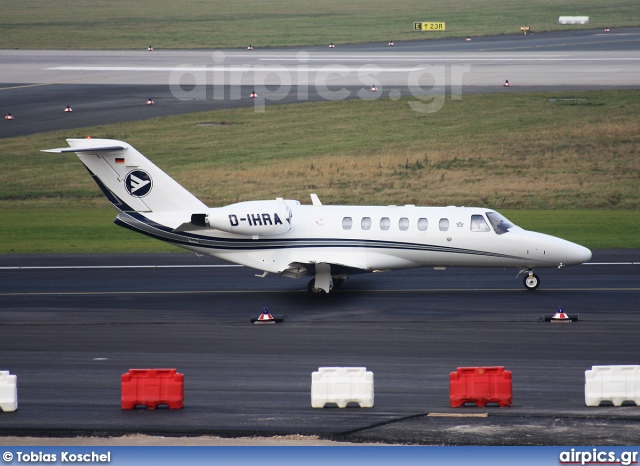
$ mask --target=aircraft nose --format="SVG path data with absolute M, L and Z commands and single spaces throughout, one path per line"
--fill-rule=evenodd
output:
M 592 252 L 587 248 L 580 245 L 574 243 L 570 243 L 570 247 L 566 248 L 565 254 L 567 257 L 565 264 L 580 264 L 591 260 L 592 256 Z

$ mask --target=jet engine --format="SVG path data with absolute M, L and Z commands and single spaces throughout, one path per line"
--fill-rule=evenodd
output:
M 210 209 L 208 213 L 202 214 L 191 214 L 191 224 L 201 227 L 207 227 L 231 233 L 243 235 L 275 235 L 284 233 L 290 230 L 292 213 L 290 206 L 282 199 L 275 200 L 255 201 L 242 202 L 219 208 Z

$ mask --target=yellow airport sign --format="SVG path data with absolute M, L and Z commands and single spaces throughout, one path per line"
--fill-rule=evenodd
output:
M 414 30 L 429 31 L 445 31 L 445 22 L 414 22 Z

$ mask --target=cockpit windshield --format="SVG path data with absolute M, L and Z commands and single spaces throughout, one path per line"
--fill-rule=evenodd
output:
M 486 212 L 486 215 L 490 222 L 495 232 L 499 235 L 506 233 L 514 226 L 511 222 L 501 215 L 496 212 Z

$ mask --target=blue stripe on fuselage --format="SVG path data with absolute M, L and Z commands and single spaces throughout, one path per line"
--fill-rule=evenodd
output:
M 341 248 L 357 248 L 390 249 L 424 251 L 462 254 L 511 259 L 522 259 L 515 256 L 476 250 L 414 243 L 373 240 L 337 238 L 314 238 L 252 239 L 214 238 L 207 236 L 184 232 L 176 232 L 172 229 L 151 220 L 138 212 L 121 212 L 115 220 L 116 224 L 151 237 L 180 246 L 193 246 L 224 251 L 246 251 L 272 249 L 299 248 L 322 248 L 326 247 Z

